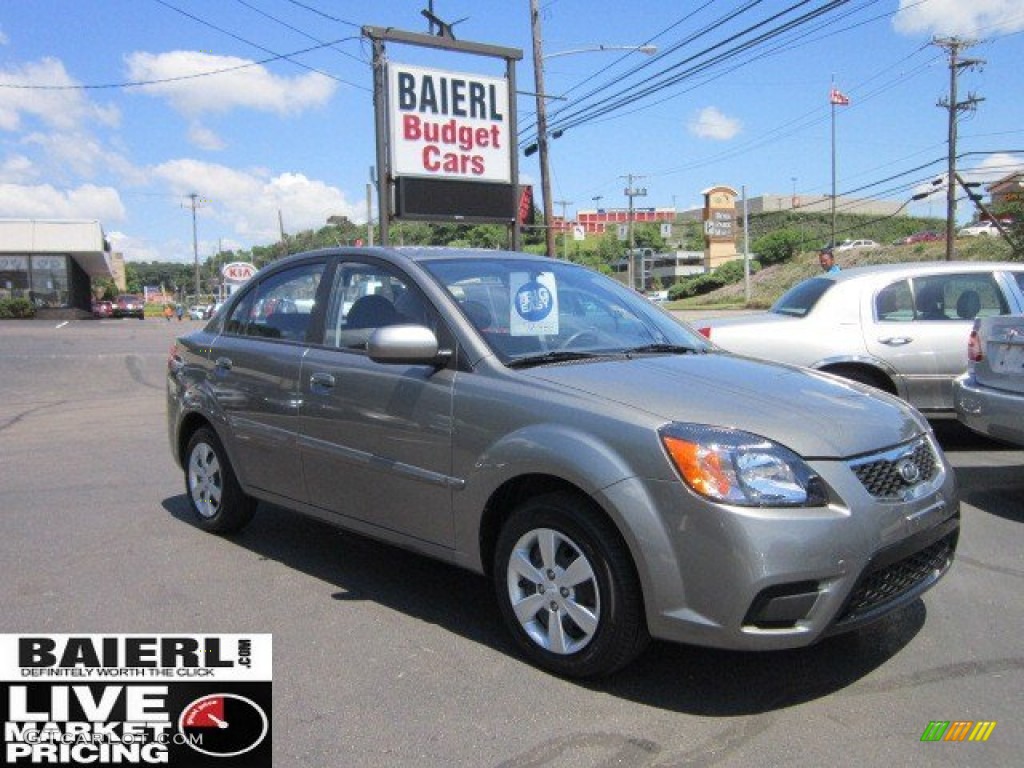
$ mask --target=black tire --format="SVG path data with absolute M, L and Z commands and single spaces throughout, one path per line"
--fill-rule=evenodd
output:
M 245 527 L 253 517 L 257 502 L 242 491 L 222 444 L 217 435 L 209 427 L 202 427 L 193 434 L 186 449 L 184 470 L 186 491 L 195 522 L 201 528 L 212 533 L 230 533 L 238 531 Z
M 504 619 L 523 654 L 537 666 L 562 676 L 577 678 L 593 678 L 608 675 L 624 667 L 642 651 L 649 638 L 645 620 L 642 594 L 633 563 L 617 529 L 585 500 L 569 493 L 553 493 L 528 500 L 514 510 L 498 536 L 493 570 L 497 599 Z

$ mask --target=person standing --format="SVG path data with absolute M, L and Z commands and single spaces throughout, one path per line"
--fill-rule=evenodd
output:
M 176 305 L 176 313 L 178 321 L 181 322 L 183 318 L 184 310 L 184 306 L 180 303 Z
M 835 263 L 834 254 L 831 249 L 824 249 L 819 254 L 819 263 L 823 271 L 827 273 L 836 273 L 841 271 L 840 267 Z
M 167 322 L 170 322 L 173 314 L 173 310 L 170 304 L 165 304 L 163 313 Z

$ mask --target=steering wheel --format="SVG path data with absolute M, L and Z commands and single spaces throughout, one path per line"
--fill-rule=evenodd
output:
M 567 349 L 572 346 L 581 339 L 589 336 L 593 338 L 595 342 L 599 342 L 600 338 L 603 333 L 601 330 L 595 327 L 589 327 L 580 330 L 570 335 L 565 341 L 558 345 L 558 349 L 562 350 Z

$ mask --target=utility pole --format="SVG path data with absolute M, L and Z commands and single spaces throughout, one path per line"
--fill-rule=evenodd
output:
M 541 25 L 538 0 L 531 0 L 530 4 L 535 82 L 538 136 L 537 140 L 538 156 L 540 167 L 545 233 L 546 253 L 548 257 L 555 257 L 555 238 L 552 226 L 553 220 L 553 202 L 551 198 L 551 188 L 549 168 L 546 104 L 544 81 Z
M 189 194 L 192 219 L 193 248 L 194 256 L 194 267 L 195 295 L 197 303 L 201 291 L 200 282 L 200 270 L 198 256 L 196 211 L 198 203 L 201 202 L 200 196 L 194 192 Z
M 628 242 L 627 277 L 630 288 L 635 290 L 636 286 L 634 265 L 635 251 L 634 212 L 634 197 L 647 195 L 647 188 L 634 188 L 633 181 L 645 178 L 645 176 L 630 174 L 619 177 L 627 179 L 627 186 L 623 192 L 629 199 L 627 220 L 628 232 Z
M 553 203 L 562 206 L 562 219 L 563 225 L 562 229 L 563 237 L 563 259 L 567 261 L 568 259 L 568 250 L 567 246 L 569 229 L 566 210 L 567 206 L 574 204 L 570 201 L 559 200 Z
M 974 45 L 973 41 L 968 41 L 955 37 L 933 39 L 933 44 L 946 50 L 949 56 L 950 82 L 950 94 L 948 100 L 942 98 L 936 105 L 948 110 L 948 159 L 947 180 L 946 243 L 946 261 L 953 260 L 956 217 L 956 185 L 957 121 L 959 113 L 974 110 L 978 102 L 985 100 L 969 93 L 967 99 L 958 102 L 957 87 L 957 79 L 960 71 L 984 64 L 984 60 L 978 59 L 959 58 L 961 51 Z
M 367 245 L 372 247 L 374 239 L 374 234 L 372 214 L 372 196 L 373 186 L 371 182 L 368 182 L 366 186 L 366 199 L 367 221 Z

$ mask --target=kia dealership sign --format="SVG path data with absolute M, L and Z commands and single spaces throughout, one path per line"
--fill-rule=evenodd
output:
M 506 79 L 390 63 L 388 67 L 389 88 L 391 168 L 392 175 L 455 180 L 511 183 L 511 139 L 509 127 L 510 108 L 508 83 Z
M 244 262 L 234 262 L 222 266 L 221 273 L 225 281 L 237 283 L 241 283 L 247 281 L 257 272 L 257 268 L 253 264 Z

